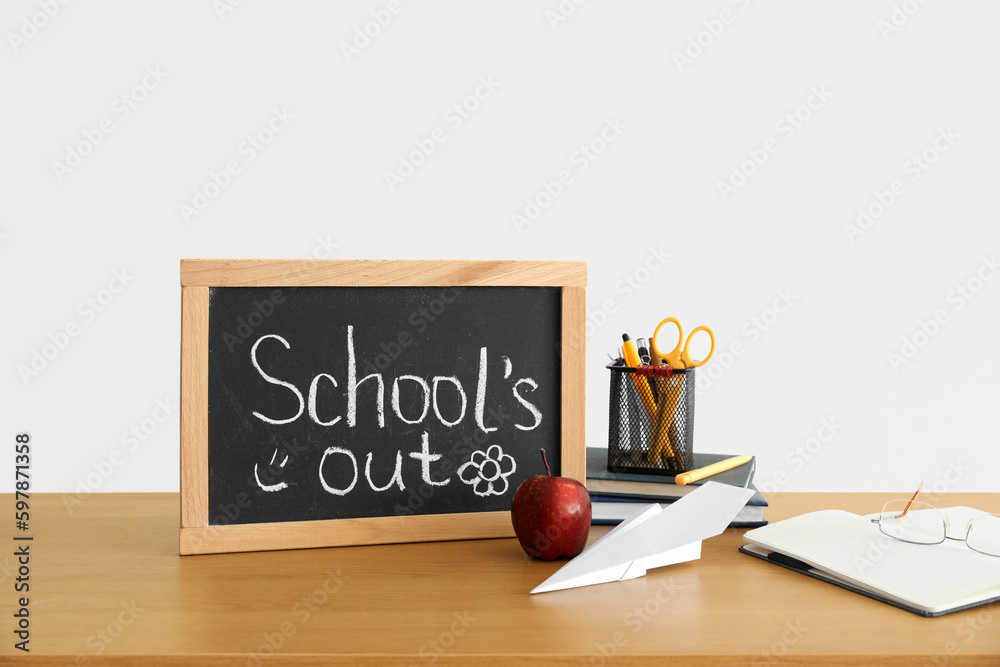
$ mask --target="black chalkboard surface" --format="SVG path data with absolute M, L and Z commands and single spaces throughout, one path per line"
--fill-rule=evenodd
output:
M 549 287 L 217 287 L 209 289 L 208 490 L 210 523 L 255 523 L 508 510 L 516 487 L 527 477 L 544 472 L 539 450 L 544 448 L 555 475 L 560 469 L 560 391 L 561 289 Z M 249 498 L 235 518 L 222 511 L 238 498 Z
M 514 492 L 523 479 L 543 472 L 540 450 L 544 450 L 555 474 L 585 481 L 585 367 L 586 263 L 573 261 L 429 260 L 181 259 L 180 555 L 514 536 L 509 510 Z

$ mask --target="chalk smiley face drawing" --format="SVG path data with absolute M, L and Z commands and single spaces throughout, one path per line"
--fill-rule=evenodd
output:
M 287 482 L 282 481 L 272 484 L 264 484 L 261 480 L 258 468 L 258 464 L 254 465 L 254 475 L 256 482 L 261 489 L 266 492 L 275 492 L 288 487 Z M 281 463 L 276 465 L 275 460 L 278 452 L 276 448 L 268 466 L 268 473 L 273 477 L 275 471 L 281 471 L 289 460 L 289 456 L 287 453 Z

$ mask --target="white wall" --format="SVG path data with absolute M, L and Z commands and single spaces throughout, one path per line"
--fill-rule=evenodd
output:
M 1000 241 L 996 205 L 1000 59 L 1000 9 L 989 0 L 919 3 L 914 0 L 647 2 L 400 2 L 389 24 L 348 60 L 342 47 L 391 3 L 244 2 L 219 16 L 223 1 L 68 3 L 11 0 L 0 7 L 0 118 L 3 131 L 0 272 L 5 289 L 0 441 L 26 429 L 34 435 L 34 490 L 70 492 L 118 451 L 117 465 L 98 491 L 166 491 L 178 489 L 178 421 L 175 411 L 132 451 L 121 437 L 179 398 L 179 257 L 510 258 L 584 259 L 589 263 L 588 443 L 606 444 L 607 356 L 625 331 L 642 336 L 666 315 L 713 326 L 720 342 L 697 400 L 696 448 L 703 451 L 748 452 L 759 456 L 758 484 L 787 491 L 910 490 L 922 479 L 936 490 L 1000 491 L 997 421 L 1000 280 L 993 280 Z M 445 140 L 404 182 L 391 189 L 383 175 L 439 127 Z M 532 223 L 518 230 L 511 219 L 564 170 L 573 181 Z M 239 171 L 204 210 L 186 220 L 181 210 L 231 160 Z M 27 382 L 18 373 L 57 333 L 75 325 L 79 333 Z M 895 201 L 866 229 L 845 230 L 896 181 Z M 718 188 L 754 154 L 767 160 L 725 197 Z M 447 110 L 478 90 L 483 99 L 460 127 Z M 68 171 L 54 165 L 89 137 L 100 144 Z M 605 129 L 614 140 L 590 163 L 576 152 Z M 273 121 L 281 131 L 257 153 L 242 143 Z M 707 44 L 686 63 L 677 63 L 692 39 Z M 643 267 L 656 252 L 670 257 L 648 275 Z M 0 468 L 12 472 L 12 447 L 4 447 Z M 896 366 L 907 339 L 921 346 Z M 924 153 L 937 160 L 922 170 L 912 161 Z M 99 313 L 85 301 L 112 296 Z M 723 351 L 739 343 L 742 355 L 724 360 Z M 559 7 L 576 8 L 564 21 L 554 21 Z M 13 474 L 3 474 L 0 490 L 11 491 Z M 630 292 L 624 277 L 647 280 Z M 781 119 L 799 113 L 798 128 Z

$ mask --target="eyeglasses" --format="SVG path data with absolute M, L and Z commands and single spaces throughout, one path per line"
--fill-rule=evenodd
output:
M 871 519 L 872 523 L 878 524 L 881 532 L 889 537 L 908 543 L 926 545 L 941 544 L 947 539 L 962 541 L 972 550 L 988 555 L 1000 557 L 1000 514 L 983 514 L 969 521 L 963 529 L 964 537 L 956 537 L 948 534 L 951 529 L 948 517 L 940 510 L 928 504 L 915 500 L 922 488 L 922 484 L 910 500 L 896 500 L 887 502 L 878 518 Z

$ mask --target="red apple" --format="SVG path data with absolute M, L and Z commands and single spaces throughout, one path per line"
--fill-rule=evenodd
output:
M 590 498 L 585 486 L 576 480 L 569 478 L 552 476 L 544 450 L 540 450 L 547 474 L 529 477 L 520 484 L 513 497 L 511 511 L 512 524 L 521 547 L 529 556 L 545 560 L 553 560 L 562 556 L 573 557 L 580 553 L 586 545 L 592 519 Z

